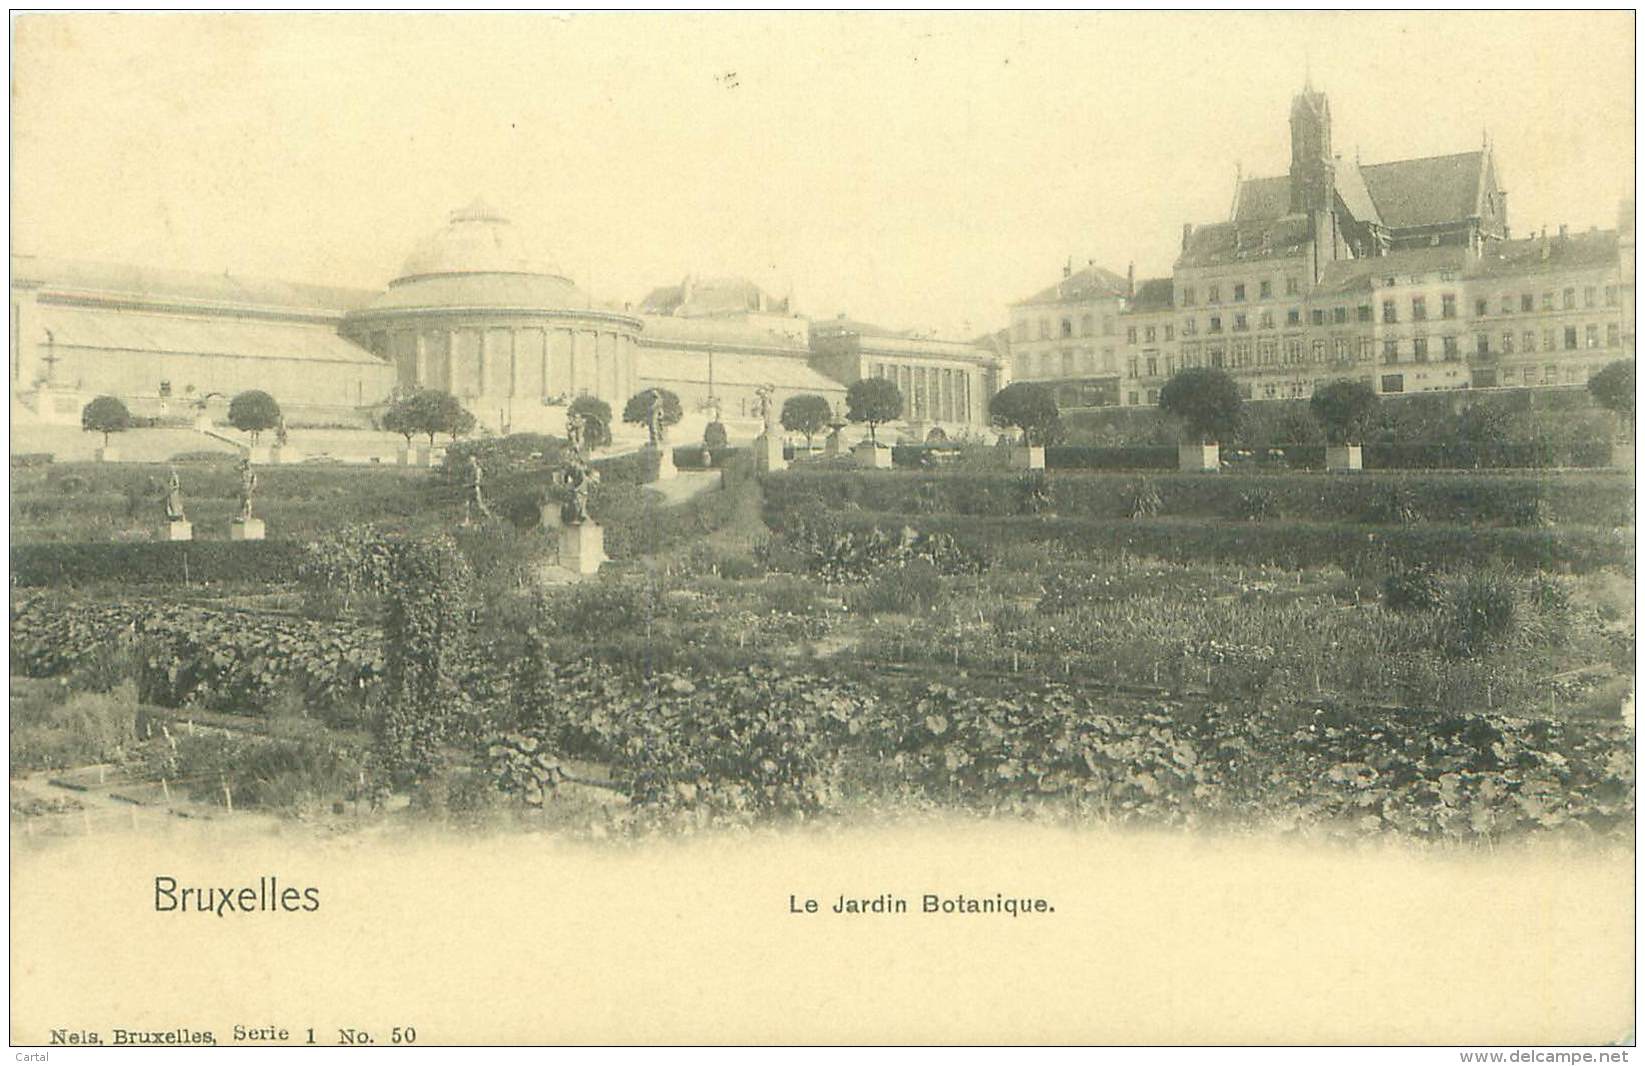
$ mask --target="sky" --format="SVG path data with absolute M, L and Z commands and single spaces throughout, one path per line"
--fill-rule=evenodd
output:
M 1336 151 L 1368 163 L 1472 150 L 1491 138 L 1516 234 L 1544 226 L 1611 227 L 1634 186 L 1634 19 L 1630 12 L 1278 13 L 1224 14 L 192 14 L 14 15 L 11 230 L 13 251 L 380 289 L 451 211 L 481 196 L 513 220 L 533 247 L 601 300 L 633 301 L 688 274 L 748 276 L 812 316 L 836 315 L 963 338 L 1005 325 L 1008 304 L 1056 282 L 1068 261 L 1168 275 L 1184 224 L 1226 219 L 1238 165 L 1247 176 L 1284 173 L 1289 163 L 1288 106 L 1306 76 L 1331 97 Z

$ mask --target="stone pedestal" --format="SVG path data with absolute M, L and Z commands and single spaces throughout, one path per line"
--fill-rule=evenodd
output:
M 891 469 L 893 465 L 892 450 L 889 446 L 869 441 L 862 441 L 851 452 L 858 466 L 871 469 Z
M 556 535 L 563 525 L 561 514 L 562 505 L 559 501 L 552 500 L 542 503 L 540 509 L 540 528 Z
M 1220 449 L 1218 444 L 1182 443 L 1179 447 L 1179 470 L 1186 472 L 1215 472 L 1220 470 Z
M 97 448 L 95 455 L 97 462 L 110 462 L 119 461 L 120 457 L 120 453 L 118 447 L 111 445 Z
M 1013 445 L 1009 452 L 1009 465 L 1011 469 L 1024 470 L 1045 470 L 1045 449 L 1041 446 L 1030 447 L 1019 445 Z
M 677 477 L 677 470 L 671 449 L 665 445 L 659 448 L 650 447 L 646 449 L 645 469 L 650 483 L 671 480 Z
M 785 470 L 788 464 L 784 456 L 782 439 L 768 431 L 756 438 L 754 445 L 756 468 L 760 473 Z
M 1363 470 L 1362 449 L 1360 445 L 1328 445 L 1326 452 L 1326 470 L 1336 472 L 1351 472 Z
M 824 458 L 836 458 L 845 453 L 843 438 L 839 429 L 835 429 L 826 438 L 824 446 Z
M 162 539 L 169 541 L 192 541 L 192 524 L 185 520 L 167 522 L 162 529 Z
M 232 540 L 239 541 L 260 541 L 265 539 L 265 525 L 263 520 L 253 518 L 242 521 L 237 519 L 231 523 L 230 535 Z
M 591 521 L 576 525 L 562 526 L 559 531 L 559 566 L 576 574 L 589 575 L 596 573 L 601 565 L 607 558 L 603 549 L 603 527 Z

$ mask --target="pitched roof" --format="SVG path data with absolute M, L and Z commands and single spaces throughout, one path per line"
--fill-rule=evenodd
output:
M 1337 195 L 1353 218 L 1361 222 L 1383 223 L 1383 218 L 1367 187 L 1362 168 L 1356 163 L 1338 158 L 1335 163 L 1335 187 Z
M 1128 313 L 1141 313 L 1168 310 L 1174 305 L 1174 280 L 1170 277 L 1141 280 L 1137 284 L 1135 294 L 1130 301 L 1127 309 Z
M 1462 270 L 1467 261 L 1468 250 L 1465 246 L 1445 245 L 1395 251 L 1381 256 L 1331 262 L 1325 266 L 1316 292 L 1346 292 L 1371 290 L 1381 279 L 1446 270 Z
M 1290 180 L 1287 174 L 1275 177 L 1246 179 L 1238 185 L 1236 207 L 1232 221 L 1245 222 L 1275 219 L 1289 213 Z
M 1478 277 L 1518 276 L 1559 270 L 1616 268 L 1619 264 L 1619 236 L 1616 230 L 1596 230 L 1559 237 L 1540 237 L 1488 242 L 1477 262 L 1471 265 L 1467 274 Z M 1546 259 L 1542 252 L 1546 243 Z
M 1386 225 L 1394 229 L 1441 224 L 1478 215 L 1487 152 L 1476 151 L 1392 162 L 1360 167 L 1366 186 Z
M 1127 295 L 1128 283 L 1125 277 L 1105 268 L 1091 265 L 1064 278 L 1057 284 L 1041 291 L 1026 299 L 1017 302 L 1014 306 L 1082 302 L 1094 299 L 1109 298 L 1122 298 Z
M 723 277 L 705 278 L 687 277 L 679 285 L 656 288 L 642 300 L 640 308 L 644 313 L 685 317 L 700 317 L 766 310 L 775 311 L 788 309 L 788 301 L 773 299 L 750 280 L 738 277 Z
M 41 303 L 35 320 L 40 329 L 51 332 L 52 342 L 61 347 L 157 354 L 223 355 L 235 357 L 296 360 L 319 363 L 343 363 L 382 366 L 385 362 L 365 349 L 341 337 L 330 323 L 209 315 L 174 314 Z
M 1178 268 L 1217 265 L 1248 261 L 1291 257 L 1303 254 L 1308 242 L 1308 221 L 1306 216 L 1298 214 L 1271 220 L 1217 223 L 1198 227 L 1190 234 L 1187 247 L 1176 263 Z
M 239 275 L 183 271 L 126 264 L 14 255 L 11 260 L 13 281 L 34 281 L 47 290 L 125 297 L 148 302 L 199 303 L 265 309 L 314 311 L 339 314 L 368 304 L 378 293 L 372 290 L 324 286 Z

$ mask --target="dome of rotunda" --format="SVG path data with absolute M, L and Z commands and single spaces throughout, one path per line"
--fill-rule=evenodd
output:
M 371 306 L 371 310 L 385 310 L 453 307 L 578 308 L 587 306 L 588 300 L 552 261 L 534 254 L 511 220 L 478 199 L 466 207 L 452 212 L 447 223 L 424 240 L 406 259 L 399 275 Z

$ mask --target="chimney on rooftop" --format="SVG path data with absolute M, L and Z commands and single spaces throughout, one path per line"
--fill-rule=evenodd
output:
M 1135 280 L 1134 261 L 1128 264 L 1127 283 L 1127 294 L 1128 298 L 1135 296 Z

